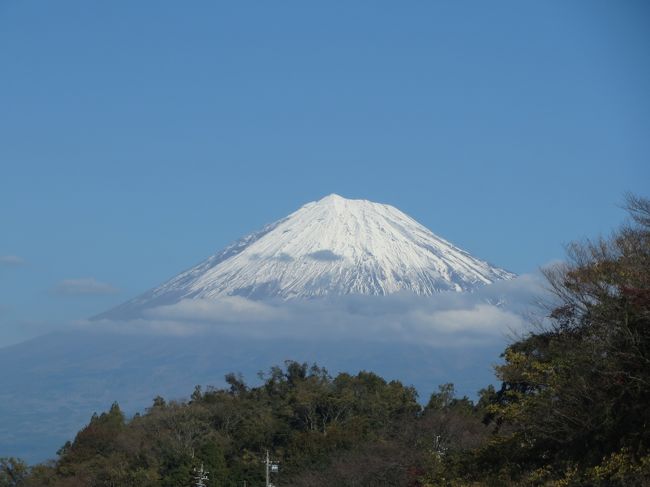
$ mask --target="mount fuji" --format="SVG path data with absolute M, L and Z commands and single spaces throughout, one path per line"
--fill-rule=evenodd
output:
M 226 296 L 240 296 L 250 299 L 278 298 L 284 300 L 355 294 L 370 295 L 386 295 L 404 291 L 426 296 L 443 291 L 471 291 L 480 286 L 504 279 L 512 279 L 515 275 L 476 258 L 436 235 L 419 223 L 393 206 L 362 200 L 353 200 L 332 194 L 322 199 L 306 204 L 293 213 L 241 239 L 192 268 L 140 296 L 96 317 L 100 319 L 128 319 L 136 317 L 149 308 L 173 304 L 185 299 L 208 299 Z
M 145 409 L 157 395 L 172 399 L 185 397 L 195 384 L 223 386 L 225 373 L 237 372 L 254 381 L 259 371 L 288 359 L 320 364 L 332 372 L 371 370 L 387 378 L 415 386 L 425 396 L 439 384 L 453 381 L 461 393 L 470 395 L 493 379 L 492 361 L 504 347 L 503 329 L 517 328 L 521 321 L 516 304 L 528 299 L 525 281 L 504 270 L 492 266 L 451 244 L 392 206 L 332 195 L 305 205 L 288 216 L 240 240 L 156 288 L 92 319 L 0 350 L 0 370 L 13 371 L 0 377 L 0 457 L 17 455 L 31 461 L 49 458 L 87 422 L 93 411 L 104 411 L 116 400 L 129 415 Z M 513 299 L 509 305 L 494 304 L 505 296 Z

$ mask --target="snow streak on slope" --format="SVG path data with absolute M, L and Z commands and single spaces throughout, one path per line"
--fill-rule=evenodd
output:
M 189 298 L 213 298 L 236 295 L 256 299 L 277 298 L 286 299 L 353 294 L 382 295 L 405 291 L 421 295 L 430 295 L 442 291 L 465 291 L 502 279 L 510 279 L 515 275 L 475 258 L 436 235 L 405 214 L 391 206 L 363 200 L 350 200 L 333 194 L 315 202 L 309 203 L 290 215 L 242 239 L 188 271 L 184 272 L 162 285 L 98 317 L 120 319 L 138 315 L 145 308 L 170 304 Z

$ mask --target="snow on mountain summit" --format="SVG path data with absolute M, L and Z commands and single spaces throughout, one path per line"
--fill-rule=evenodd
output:
M 187 298 L 213 298 L 237 295 L 253 299 L 276 298 L 286 299 L 353 294 L 384 295 L 406 290 L 419 295 L 429 295 L 446 290 L 465 291 L 502 279 L 514 278 L 513 274 L 477 259 L 438 236 L 393 206 L 362 200 L 347 199 L 333 194 L 320 200 L 306 204 L 292 214 L 243 238 L 201 263 L 142 295 L 98 317 L 120 317 L 131 316 L 146 308 L 174 303 Z

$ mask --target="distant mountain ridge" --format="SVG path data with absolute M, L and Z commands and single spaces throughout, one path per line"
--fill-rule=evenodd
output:
M 293 213 L 239 240 L 197 265 L 155 288 L 97 317 L 109 319 L 125 319 L 139 316 L 148 308 L 173 304 L 183 299 L 217 298 L 224 296 L 241 296 L 253 299 L 294 299 L 353 294 L 384 295 L 405 291 L 420 295 L 431 295 L 441 291 L 470 291 L 479 286 L 503 279 L 512 279 L 515 275 L 476 258 L 436 235 L 419 223 L 393 206 L 362 200 L 347 199 L 333 194 L 320 200 L 306 204 Z

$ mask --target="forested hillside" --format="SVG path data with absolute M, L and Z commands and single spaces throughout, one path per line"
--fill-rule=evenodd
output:
M 30 467 L 15 459 L 1 460 L 0 486 L 191 486 L 193 470 L 202 464 L 210 473 L 209 486 L 263 486 L 264 474 L 263 458 L 267 448 L 281 466 L 273 481 L 278 486 L 579 486 L 650 486 L 650 200 L 630 196 L 628 202 L 631 221 L 608 238 L 569 245 L 567 262 L 546 271 L 548 282 L 559 301 L 533 332 L 512 343 L 503 353 L 503 362 L 496 371 L 501 387 L 482 389 L 478 401 L 455 397 L 453 385 L 445 384 L 421 406 L 415 390 L 398 382 L 389 382 L 370 372 L 330 376 L 324 368 L 293 362 L 269 370 L 260 386 L 250 387 L 236 374 L 227 376 L 227 389 L 196 388 L 188 402 L 167 402 L 159 396 L 143 414 L 127 420 L 117 405 L 92 419 L 60 452 L 55 463 Z
M 342 485 L 349 482 L 365 485 L 415 485 L 436 446 L 436 438 L 439 434 L 446 444 L 467 447 L 479 445 L 485 430 L 481 423 L 482 414 L 467 399 L 453 400 L 453 387 L 445 385 L 424 409 L 418 404 L 415 390 L 398 382 L 387 382 L 373 373 L 363 372 L 356 375 L 340 374 L 334 378 L 317 366 L 288 362 L 285 368 L 271 368 L 262 386 L 250 388 L 234 375 L 226 377 L 230 389 L 196 389 L 187 403 L 167 402 L 159 396 L 145 414 L 126 421 L 117 403 L 107 412 L 93 418 L 71 443 L 62 448 L 56 465 L 34 467 L 30 479 L 19 485 L 122 485 L 181 486 L 190 484 L 193 469 L 203 464 L 210 473 L 210 485 L 261 485 L 264 479 L 263 456 L 268 447 L 281 466 L 277 485 L 331 485 L 332 480 Z

